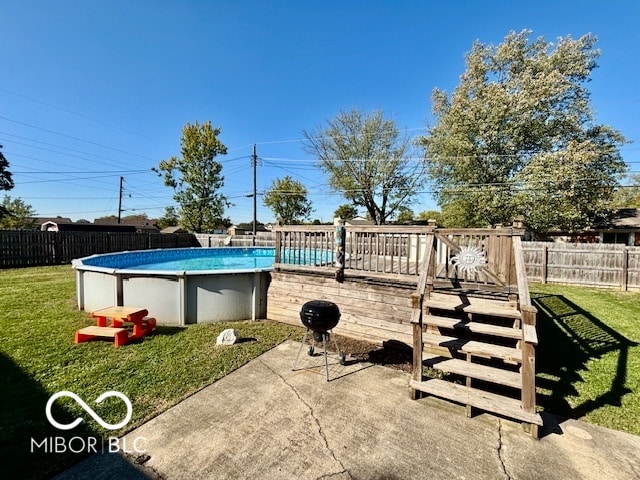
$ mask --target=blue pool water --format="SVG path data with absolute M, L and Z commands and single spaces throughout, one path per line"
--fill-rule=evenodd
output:
M 244 270 L 267 269 L 272 267 L 275 259 L 275 248 L 254 247 L 250 248 L 226 247 L 224 248 L 199 248 L 148 250 L 98 255 L 81 259 L 83 265 L 110 269 L 127 270 L 158 271 L 205 271 L 228 270 Z

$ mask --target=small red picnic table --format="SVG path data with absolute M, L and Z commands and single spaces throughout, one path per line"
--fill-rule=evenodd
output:
M 96 326 L 90 326 L 77 330 L 75 334 L 75 343 L 82 343 L 97 337 L 110 337 L 114 338 L 115 347 L 121 346 L 145 336 L 156 328 L 156 322 L 155 318 L 147 317 L 148 312 L 145 308 L 116 306 L 112 306 L 91 312 L 91 317 L 96 318 Z M 131 333 L 125 326 L 125 322 L 133 325 Z

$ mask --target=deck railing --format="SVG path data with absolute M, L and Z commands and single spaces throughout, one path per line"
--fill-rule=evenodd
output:
M 334 226 L 275 226 L 276 269 L 305 271 L 328 274 L 342 270 L 344 276 L 376 278 L 413 283 L 417 282 L 423 260 L 431 242 L 436 241 L 435 280 L 449 283 L 479 285 L 509 292 L 516 292 L 522 279 L 516 276 L 513 239 L 524 232 L 516 228 L 464 229 L 444 229 L 433 226 L 345 226 L 343 231 Z M 482 264 L 477 268 L 467 269 L 461 268 L 459 255 L 475 256 Z M 343 244 L 345 262 L 341 262 L 339 246 Z

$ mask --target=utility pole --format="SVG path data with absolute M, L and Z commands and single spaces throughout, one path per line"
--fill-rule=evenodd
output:
M 253 236 L 252 243 L 254 247 L 256 245 L 257 223 L 257 161 L 256 146 L 254 143 L 252 159 L 253 175 Z
M 122 205 L 123 187 L 123 181 L 124 179 L 122 175 L 120 178 L 119 198 L 118 211 L 118 216 L 117 223 L 120 224 L 121 222 Z

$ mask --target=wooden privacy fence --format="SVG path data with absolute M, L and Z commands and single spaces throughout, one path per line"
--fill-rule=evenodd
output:
M 535 282 L 573 284 L 625 289 L 640 289 L 640 247 L 630 247 L 614 244 L 571 244 L 547 242 L 523 242 L 523 253 L 529 280 Z
M 11 231 L 0 231 L 0 268 L 6 268 L 61 264 L 70 263 L 72 259 L 96 254 L 130 250 L 137 250 L 161 248 L 173 248 L 198 246 L 192 234 L 127 233 L 117 232 L 73 232 Z

